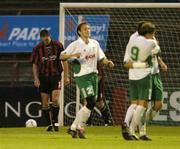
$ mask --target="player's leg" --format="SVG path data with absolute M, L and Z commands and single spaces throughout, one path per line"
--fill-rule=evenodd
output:
M 144 113 L 145 114 L 147 107 L 148 100 L 151 98 L 152 84 L 152 80 L 151 75 L 149 75 L 144 78 L 140 80 L 138 80 L 138 95 L 139 97 L 138 104 L 134 112 L 134 113 L 131 124 L 130 125 L 130 131 L 133 136 L 137 136 L 135 134 L 135 130 L 137 127 L 141 122 L 143 118 Z
M 83 112 L 84 108 L 82 108 L 86 105 L 84 105 L 77 113 L 75 118 L 73 122 L 70 127 L 69 129 L 68 127 L 67 133 L 71 135 L 73 139 L 74 138 L 77 138 L 78 132 L 77 134 L 77 129 L 79 126 L 81 116 Z
M 96 103 L 96 106 L 100 111 L 102 115 L 104 121 L 104 125 L 106 126 L 113 125 L 113 122 L 111 114 L 108 106 L 107 103 L 104 102 L 106 102 L 104 98 L 103 100 L 103 97 L 100 97 Z
M 90 115 L 91 110 L 90 110 L 85 106 L 83 106 L 78 112 L 75 119 L 72 124 L 70 128 L 69 130 L 68 128 L 68 133 L 71 134 L 72 137 L 75 138 L 77 137 L 78 134 L 80 138 L 85 138 L 84 133 L 85 130 L 84 129 L 85 123 L 86 125 L 87 120 Z
M 60 88 L 59 86 L 60 82 L 60 76 L 54 76 L 50 78 L 51 86 L 51 92 L 52 90 L 51 94 L 52 106 L 51 110 L 52 112 L 52 116 L 53 126 L 55 131 L 59 131 L 58 114 L 59 116 L 59 104 Z
M 153 90 L 152 99 L 154 102 L 154 106 L 149 107 L 146 114 L 146 119 L 147 121 L 152 120 L 160 109 L 162 108 L 163 104 L 163 87 L 162 82 L 160 76 L 160 74 L 154 74 L 153 76 L 152 74 Z
M 151 140 L 146 134 L 146 124 L 148 121 L 153 119 L 158 111 L 162 108 L 163 102 L 162 103 L 163 99 L 163 88 L 161 80 L 159 74 L 153 74 L 152 77 L 152 89 L 151 104 L 148 108 L 144 118 L 144 122 L 143 120 L 142 122 L 139 126 L 141 139 L 144 140 Z
M 51 112 L 49 104 L 49 100 L 50 98 L 49 94 L 45 93 L 41 93 L 42 107 L 43 118 L 44 116 L 46 120 L 47 130 L 48 131 L 52 131 L 52 125 L 51 116 Z
M 140 124 L 144 114 L 146 110 L 147 104 L 148 103 L 144 100 L 140 100 L 139 99 L 138 104 L 134 112 L 130 126 L 130 131 L 131 135 L 136 139 L 134 140 L 137 140 L 137 136 L 135 135 L 135 131 L 139 124 Z
M 45 116 L 46 122 L 47 127 L 48 125 L 47 130 L 48 131 L 52 131 L 52 127 L 51 114 L 51 110 L 49 104 L 49 98 L 50 100 L 49 91 L 49 83 L 47 77 L 43 75 L 42 75 L 39 77 L 40 81 L 40 89 L 42 104 L 42 113 L 44 118 Z
M 152 94 L 151 101 L 154 103 L 153 106 L 149 106 L 147 112 L 146 111 L 146 116 L 145 121 L 147 122 L 153 119 L 157 113 L 162 107 L 163 103 L 163 88 L 161 79 L 159 74 L 155 74 L 153 75 L 152 76 Z M 141 130 L 140 128 L 140 133 L 145 134 L 146 134 L 146 124 L 142 125 Z
M 93 125 L 92 116 L 93 118 L 92 109 L 89 117 L 86 123 L 87 125 L 92 126 Z M 87 101 L 85 99 L 84 101 L 84 105 L 86 106 L 87 105 Z M 93 110 L 94 110 L 94 109 L 93 108 Z
M 125 116 L 124 124 L 123 122 L 122 127 L 121 130 L 122 128 L 122 135 L 125 140 L 134 140 L 131 135 L 129 129 L 131 121 L 137 105 L 137 100 L 132 100 L 131 103 L 131 105 L 129 106 Z
M 108 106 L 105 100 L 104 93 L 103 82 L 101 78 L 98 83 L 98 95 L 96 103 L 96 108 L 98 108 L 102 115 L 102 117 L 104 121 L 105 126 L 112 125 L 113 125 L 113 120 Z M 88 125 L 92 125 L 92 111 L 90 115 L 90 116 L 87 122 Z
M 93 116 L 92 113 L 93 112 L 91 112 L 89 117 L 87 121 L 87 125 L 90 126 L 94 125 L 93 124 L 92 117 Z
M 145 141 L 151 141 L 151 138 L 148 137 L 146 131 L 146 112 L 145 112 L 142 119 L 139 124 L 138 126 L 139 134 L 140 137 L 138 138 Z
M 155 102 L 152 107 L 151 104 L 148 108 L 147 112 L 144 114 L 144 118 L 143 119 L 139 125 L 139 129 L 140 139 L 143 140 L 147 141 L 151 141 L 151 139 L 147 136 L 146 131 L 146 123 L 151 120 L 153 119 L 157 112 L 161 109 L 162 105 L 162 101 L 155 101 Z M 153 100 L 152 102 L 154 102 Z
M 96 106 L 100 111 L 104 120 L 104 122 L 105 126 L 112 125 L 113 125 L 113 120 L 108 104 L 107 105 L 104 91 L 104 85 L 105 87 L 104 82 L 102 78 L 102 77 L 99 76 L 98 87 L 98 96 Z M 102 72 L 101 74 L 103 75 Z
M 78 134 L 80 138 L 84 138 L 85 137 L 84 135 L 84 131 L 85 130 L 81 131 L 82 130 L 81 128 L 85 128 L 84 127 L 89 117 L 91 112 L 94 108 L 95 107 L 98 94 L 98 75 L 96 73 L 92 73 L 94 74 L 90 74 L 86 76 L 88 77 L 84 79 L 88 80 L 87 79 L 90 81 L 87 81 L 87 86 L 84 88 L 85 90 L 82 89 L 82 94 L 86 95 L 83 97 L 85 98 L 85 96 L 86 96 L 86 100 L 87 104 L 85 108 L 86 108 L 86 111 L 83 113 L 82 114 L 80 120 L 80 124 L 79 122 L 80 126 L 80 129 L 78 129 Z
M 70 128 L 72 131 L 76 131 L 76 129 L 80 138 L 85 138 L 84 133 L 84 127 L 90 115 L 91 111 L 94 107 L 96 103 L 97 93 L 97 89 L 98 81 L 97 74 L 89 74 L 84 76 L 75 78 L 75 80 L 80 90 L 80 92 L 82 99 L 86 99 L 87 105 L 82 107 L 79 112 L 78 112 L 74 121 Z
M 107 126 L 113 125 L 113 121 L 109 108 L 107 104 L 106 105 L 104 99 L 101 99 L 97 101 L 96 104 L 96 108 L 98 108 L 102 115 L 102 117 L 104 121 L 104 125 Z M 93 117 L 92 113 L 92 111 L 88 119 L 87 124 L 88 126 L 89 124 L 89 126 L 93 124 L 92 119 L 92 115 Z
M 80 91 L 81 97 L 82 99 L 86 99 L 88 95 L 86 89 L 87 91 L 87 88 L 92 90 L 92 86 L 90 86 L 90 84 L 88 80 L 88 77 L 86 76 L 82 76 L 84 77 L 76 77 L 75 79 L 76 83 L 78 86 Z M 82 122 L 79 122 L 83 120 L 81 118 L 83 114 L 84 113 L 91 113 L 89 112 L 88 111 L 88 110 L 86 106 L 87 106 L 87 100 L 83 101 L 86 102 L 83 107 L 79 110 L 73 123 L 71 126 L 71 129 L 75 131 L 80 128 L 80 123 Z
M 131 81 L 130 79 L 129 84 L 129 89 L 130 95 L 131 105 L 129 106 L 127 111 L 126 114 L 124 122 L 122 125 L 122 135 L 125 140 L 133 140 L 133 139 L 130 134 L 129 129 L 130 124 L 135 110 L 138 103 L 138 90 L 136 81 Z
M 131 100 L 131 103 L 127 110 L 124 122 L 124 124 L 125 122 L 128 127 L 130 126 L 131 119 L 132 121 L 133 114 L 137 106 L 138 101 L 136 100 Z
M 140 128 L 140 133 L 145 134 L 146 134 L 146 127 L 145 129 L 146 124 L 145 123 L 153 119 L 157 113 L 162 107 L 163 103 L 163 88 L 161 79 L 159 74 L 153 74 L 152 77 L 152 93 L 151 102 L 153 102 L 153 105 L 148 107 L 148 109 L 146 113 L 145 120 L 145 121 L 144 125 L 142 125 L 142 129 L 140 126 L 141 130 Z
M 139 125 L 139 129 L 140 137 L 141 140 L 150 141 L 152 140 L 147 136 L 146 131 L 146 123 L 151 120 L 153 120 L 153 119 L 157 113 L 162 107 L 163 104 L 162 101 L 158 100 L 159 101 L 155 101 L 154 106 L 150 106 L 145 114 L 143 119 Z
M 143 120 L 139 124 L 138 128 L 139 128 L 140 139 L 145 140 L 151 140 L 148 136 L 147 138 L 146 130 L 147 116 L 149 112 L 150 112 L 152 108 L 152 103 L 154 105 L 155 90 L 154 81 L 154 77 L 152 74 L 152 90 L 151 97 L 150 101 L 151 101 L 149 105 L 148 103 L 148 107 L 146 113 L 145 112 Z
M 153 120 L 153 119 L 161 108 L 162 108 L 163 102 L 160 100 L 154 102 L 154 106 L 149 107 L 146 113 L 146 121 L 148 121 Z
M 59 102 L 58 102 L 60 94 L 60 90 L 53 90 L 52 93 L 52 116 L 53 126 L 55 131 L 59 131 L 58 114 L 59 116 Z

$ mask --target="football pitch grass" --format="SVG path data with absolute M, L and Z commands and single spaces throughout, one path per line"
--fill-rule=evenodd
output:
M 68 127 L 61 127 L 60 132 L 46 132 L 44 127 L 30 128 L 0 128 L 0 149 L 180 149 L 180 126 L 172 127 L 174 126 L 149 126 L 147 129 L 149 135 L 152 139 L 152 141 L 126 141 L 122 138 L 121 133 L 120 126 L 112 127 L 94 126 L 92 127 L 86 127 L 86 133 L 87 139 L 72 139 L 71 136 L 66 133 Z

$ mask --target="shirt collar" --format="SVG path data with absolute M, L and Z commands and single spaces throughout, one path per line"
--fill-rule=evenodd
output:
M 78 40 L 82 43 L 86 44 L 82 39 L 80 36 Z M 88 38 L 89 42 L 90 44 L 90 38 Z

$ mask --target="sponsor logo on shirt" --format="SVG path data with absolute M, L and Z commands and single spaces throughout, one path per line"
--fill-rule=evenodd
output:
M 95 57 L 95 54 L 91 54 L 93 55 L 89 55 L 85 56 L 86 61 L 87 60 L 96 58 Z
M 56 55 L 52 55 L 48 57 L 42 57 L 42 61 L 52 61 L 56 60 L 57 56 Z

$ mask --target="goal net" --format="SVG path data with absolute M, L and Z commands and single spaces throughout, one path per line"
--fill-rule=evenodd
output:
M 111 70 L 104 68 L 105 75 L 104 82 L 105 80 L 104 90 L 106 101 L 109 106 L 115 124 L 121 124 L 124 119 L 126 111 L 129 105 L 128 80 L 128 72 L 123 67 L 123 59 L 127 42 L 128 42 L 130 35 L 136 31 L 137 22 L 145 20 L 154 22 L 157 28 L 156 37 L 158 39 L 162 52 L 162 58 L 168 66 L 168 72 L 166 73 L 161 72 L 161 75 L 164 88 L 164 104 L 162 109 L 151 123 L 166 125 L 176 125 L 180 124 L 180 14 L 180 4 L 153 4 L 155 3 L 147 4 L 122 4 L 124 3 L 116 4 L 88 4 L 90 3 L 82 4 L 66 4 L 60 3 L 60 39 L 64 44 L 65 48 L 70 43 L 78 38 L 76 32 L 76 28 L 79 23 L 85 21 L 89 23 L 91 27 L 91 37 L 98 40 L 107 57 L 115 63 L 115 68 Z M 61 117 L 64 116 L 64 125 L 68 125 L 71 124 L 75 117 L 75 113 L 80 105 L 75 102 L 79 101 L 79 96 L 77 93 L 73 78 L 71 73 L 71 85 L 64 87 L 64 97 L 63 95 L 64 102 L 61 106 L 62 111 L 61 112 Z M 103 125 L 104 123 L 100 113 L 96 108 L 93 112 L 92 120 L 94 125 Z

